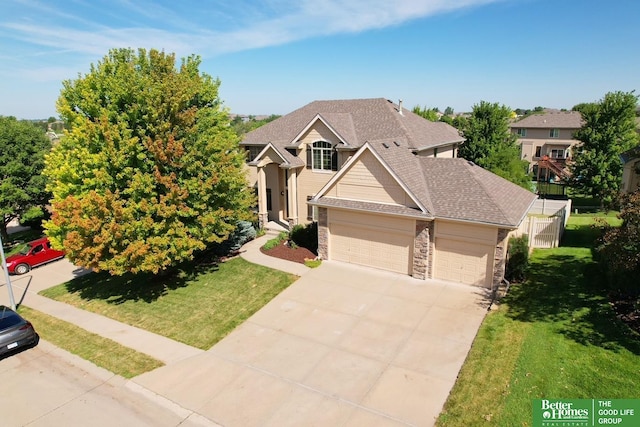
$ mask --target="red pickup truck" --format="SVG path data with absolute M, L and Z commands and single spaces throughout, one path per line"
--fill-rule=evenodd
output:
M 6 260 L 9 273 L 21 275 L 26 273 L 35 267 L 64 257 L 64 251 L 59 251 L 52 248 L 47 237 L 43 237 L 34 241 L 25 244 L 19 253 L 9 256 Z

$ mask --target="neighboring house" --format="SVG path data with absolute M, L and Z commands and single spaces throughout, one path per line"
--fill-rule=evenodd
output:
M 372 99 L 332 101 L 316 101 L 247 134 L 242 143 L 250 154 L 250 183 L 258 191 L 258 216 L 262 226 L 268 221 L 282 221 L 290 225 L 318 220 L 319 254 L 323 259 L 338 260 L 411 275 L 419 279 L 436 278 L 491 288 L 503 279 L 508 232 L 517 228 L 535 199 L 535 195 L 465 160 L 456 158 L 458 144 L 463 142 L 456 129 L 444 123 L 428 121 L 385 99 Z
M 579 141 L 573 139 L 573 133 L 580 129 L 583 123 L 581 113 L 571 111 L 569 112 L 550 112 L 542 114 L 533 114 L 510 124 L 511 132 L 518 136 L 518 142 L 521 147 L 521 157 L 529 162 L 529 172 L 532 172 L 535 178 L 540 181 L 549 181 L 562 180 L 569 176 L 566 166 L 571 156 L 571 150 Z
M 640 189 L 640 147 L 636 147 L 627 151 L 620 156 L 623 164 L 623 172 L 621 190 L 623 192 L 628 193 L 636 191 Z

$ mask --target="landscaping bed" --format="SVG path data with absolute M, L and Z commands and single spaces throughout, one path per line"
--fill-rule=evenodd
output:
M 308 260 L 316 259 L 316 254 L 309 249 L 299 246 L 294 248 L 288 245 L 286 240 L 281 242 L 276 246 L 269 249 L 260 248 L 261 252 L 267 255 L 286 260 L 303 264 Z

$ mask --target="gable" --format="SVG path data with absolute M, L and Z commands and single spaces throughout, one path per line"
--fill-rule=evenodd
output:
M 312 144 L 317 141 L 325 141 L 329 142 L 334 145 L 341 141 L 336 134 L 324 123 L 320 120 L 316 120 L 301 136 L 298 140 L 301 144 Z
M 284 160 L 280 154 L 271 146 L 267 146 L 259 155 L 257 158 L 258 161 L 257 164 L 258 167 L 262 167 L 266 165 L 271 163 L 275 163 L 279 164 L 284 162 Z
M 395 179 L 370 151 L 366 151 L 352 164 L 348 168 L 342 175 L 324 194 L 325 196 L 339 198 L 400 205 L 415 208 L 419 208 L 412 199 Z

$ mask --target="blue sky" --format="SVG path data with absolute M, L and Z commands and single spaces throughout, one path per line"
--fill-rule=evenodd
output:
M 640 1 L 631 0 L 256 0 L 1 0 L 0 5 L 0 114 L 26 118 L 58 117 L 54 106 L 64 79 L 76 78 L 115 47 L 154 48 L 176 53 L 180 58 L 194 53 L 202 58 L 201 71 L 221 79 L 220 96 L 231 112 L 245 114 L 284 114 L 316 99 L 337 99 L 382 97 L 403 101 L 408 108 L 418 105 L 468 111 L 481 100 L 501 103 L 515 109 L 536 107 L 569 108 L 580 102 L 598 101 L 606 92 L 640 90 L 640 55 L 638 49 Z

